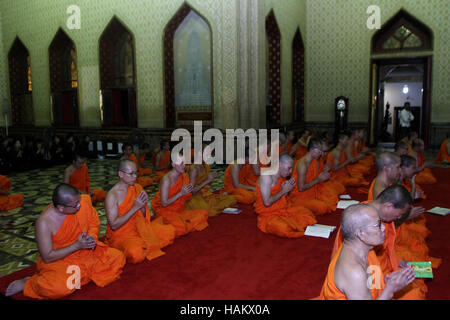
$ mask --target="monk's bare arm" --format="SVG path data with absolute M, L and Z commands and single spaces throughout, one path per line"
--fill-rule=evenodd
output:
M 362 267 L 354 265 L 342 264 L 339 266 L 337 262 L 335 273 L 335 281 L 337 288 L 345 294 L 348 300 L 371 300 L 372 298 L 369 288 L 367 287 L 367 283 L 368 275 Z
M 254 174 L 254 175 L 259 176 L 260 176 L 260 166 L 257 164 L 251 164 L 252 170 Z
M 241 184 L 239 178 L 240 173 L 240 169 L 238 164 L 235 164 L 231 165 L 231 175 L 233 184 L 235 188 L 242 188 L 247 190 L 254 191 L 255 189 L 256 188 L 247 185 Z
M 170 160 L 169 163 L 163 166 L 160 165 L 160 161 L 162 157 L 162 153 L 160 152 L 159 152 L 156 157 L 155 161 L 156 165 L 156 169 L 157 171 L 167 169 L 165 168 L 169 168 L 170 164 Z
M 307 164 L 303 161 L 300 161 L 297 165 L 297 170 L 298 174 L 297 178 L 298 184 L 298 190 L 301 192 L 309 189 L 315 185 L 328 179 L 329 177 L 329 173 L 325 172 L 320 173 L 317 178 L 312 181 L 308 183 L 304 182 L 306 181 Z
M 64 174 L 64 183 L 70 184 L 69 183 L 71 174 L 73 173 L 72 166 L 71 164 L 70 166 L 65 169 Z
M 130 219 L 137 211 L 141 209 L 144 204 L 140 201 L 139 196 L 136 198 L 134 203 L 131 209 L 125 214 L 119 217 L 118 214 L 118 205 L 117 197 L 114 190 L 109 191 L 105 200 L 105 207 L 107 219 L 108 223 L 112 230 L 117 230 L 130 220 Z
M 167 175 L 162 178 L 160 185 L 161 199 L 161 201 L 162 207 L 166 207 L 178 200 L 181 197 L 191 192 L 193 188 L 191 184 L 189 184 L 181 188 L 181 190 L 171 198 L 169 198 L 170 183 L 170 179 Z
M 380 193 L 384 191 L 388 186 L 386 186 L 379 182 L 379 180 L 378 178 L 374 185 L 374 187 L 372 193 L 373 199 L 376 199 Z
M 279 200 L 282 196 L 288 193 L 287 189 L 283 188 L 281 190 L 278 194 L 271 195 L 271 186 L 272 180 L 271 176 L 265 175 L 264 175 L 260 177 L 258 182 L 260 187 L 262 199 L 265 206 L 269 207 Z

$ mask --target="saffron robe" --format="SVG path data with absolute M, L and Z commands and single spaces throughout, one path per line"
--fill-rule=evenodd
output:
M 252 204 L 255 200 L 255 192 L 253 191 L 242 188 L 235 188 L 233 182 L 231 172 L 231 164 L 225 169 L 224 180 L 224 188 L 223 190 L 229 194 L 234 196 L 238 203 L 248 204 Z M 246 184 L 248 173 L 252 169 L 250 164 L 244 164 L 241 168 L 239 175 L 239 181 L 241 184 L 248 185 Z
M 88 194 L 89 189 L 93 194 L 91 198 L 92 202 L 103 200 L 105 199 L 106 195 L 105 191 L 102 189 L 96 189 L 90 190 L 90 177 L 88 171 L 88 167 L 86 163 L 80 169 L 76 169 L 72 174 L 69 179 L 69 184 L 73 186 L 82 192 Z
M 160 161 L 159 166 L 164 166 L 168 165 L 171 161 L 171 153 L 172 152 L 168 151 L 160 158 Z M 167 169 L 157 170 L 155 172 L 156 176 L 154 178 L 155 181 L 158 182 L 164 177 L 164 175 L 171 171 L 171 168 L 165 168 Z
M 137 183 L 141 185 L 143 187 L 151 186 L 153 184 L 154 180 L 150 177 L 143 177 L 144 173 L 145 169 L 143 168 L 140 168 L 139 165 L 138 161 L 135 155 L 133 154 L 131 154 L 129 158 L 130 161 L 133 161 L 138 169 L 138 174 Z M 142 170 L 140 169 L 144 169 L 144 170 Z
M 4 194 L 0 194 L 0 211 L 15 209 L 16 208 L 22 206 L 24 199 L 24 195 L 22 194 L 16 194 L 8 195 L 10 189 L 12 184 L 11 180 L 5 176 L 1 175 L 0 176 L 0 188 Z
M 341 183 L 346 187 L 359 187 L 368 184 L 363 177 L 359 174 L 351 175 L 348 171 L 346 166 L 342 168 L 337 171 L 334 171 L 334 160 L 332 152 L 330 152 L 327 157 L 327 163 L 330 163 L 331 167 L 330 171 L 331 175 L 330 180 L 335 181 L 335 180 Z M 340 159 L 339 164 L 343 164 L 346 160 L 346 156 L 344 150 L 342 150 L 340 155 Z
M 448 139 L 446 139 L 442 142 L 439 153 L 436 158 L 435 162 L 438 163 L 445 161 L 450 162 L 450 156 L 448 152 L 447 147 Z
M 416 183 L 423 184 L 433 184 L 437 183 L 437 181 L 430 168 L 424 168 L 423 170 L 416 175 Z M 423 152 L 418 152 L 417 155 L 416 159 L 417 163 L 417 167 L 419 167 L 423 165 L 425 161 L 424 157 L 422 153 Z
M 37 268 L 36 272 L 25 284 L 23 292 L 25 296 L 37 299 L 58 299 L 69 295 L 77 289 L 67 285 L 69 283 L 71 275 L 69 266 L 78 266 L 80 269 L 80 285 L 83 286 L 92 280 L 97 286 L 103 287 L 118 279 L 126 262 L 125 257 L 121 251 L 110 247 L 102 242 L 98 241 L 99 225 L 100 223 L 97 212 L 92 205 L 89 195 L 81 195 L 81 206 L 79 211 L 75 214 L 68 214 L 65 218 L 60 228 L 52 237 L 54 250 L 60 249 L 75 243 L 82 232 L 93 236 L 97 241 L 96 249 L 85 249 L 76 251 L 62 259 L 49 263 L 45 263 L 41 257 L 37 262 Z

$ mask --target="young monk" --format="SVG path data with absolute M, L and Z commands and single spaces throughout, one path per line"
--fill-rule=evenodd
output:
M 162 140 L 160 143 L 160 150 L 157 154 L 155 158 L 155 181 L 160 181 L 164 175 L 168 173 L 171 169 L 171 158 L 170 145 L 168 141 Z
M 328 143 L 326 143 L 324 139 L 321 139 L 321 148 L 322 154 L 319 160 L 324 171 L 330 172 L 330 178 L 326 181 L 324 183 L 330 190 L 338 196 L 342 194 L 345 194 L 346 190 L 345 186 L 342 183 L 335 179 L 331 179 L 331 170 L 332 164 L 327 162 L 329 150 L 330 149 Z
M 88 171 L 88 167 L 86 163 L 87 158 L 86 156 L 75 153 L 73 159 L 72 164 L 68 166 L 65 170 L 64 175 L 64 182 L 73 186 L 79 190 L 83 193 L 90 195 L 91 199 L 93 203 L 105 199 L 106 195 L 105 191 L 102 189 L 90 189 L 90 177 Z
M 295 160 L 298 160 L 304 156 L 307 152 L 307 147 L 309 140 L 311 136 L 311 132 L 307 129 L 305 129 L 301 134 L 301 136 L 294 146 L 293 145 L 291 153 L 295 153 Z
M 137 150 L 135 154 L 135 158 L 137 159 L 138 165 L 138 175 L 141 176 L 147 176 L 152 174 L 152 169 L 148 167 L 146 163 L 145 162 L 146 157 L 149 153 L 150 151 L 150 147 L 148 143 L 144 143 L 141 148 Z M 131 160 L 135 161 L 132 159 L 131 159 Z
M 401 162 L 400 158 L 397 154 L 390 152 L 383 152 L 377 156 L 376 160 L 376 164 L 378 171 L 376 178 L 372 182 L 369 189 L 368 197 L 368 201 L 372 201 L 374 199 L 384 190 L 399 179 L 400 175 L 400 166 Z
M 133 148 L 131 144 L 129 143 L 124 143 L 122 147 L 123 152 L 123 156 L 119 159 L 122 160 L 129 160 L 134 162 L 137 168 L 140 166 L 136 157 L 133 153 Z M 139 176 L 139 170 L 137 174 L 138 174 L 137 183 L 139 184 L 144 188 L 152 185 L 154 181 L 151 177 L 147 177 Z
M 124 253 L 128 262 L 135 263 L 143 262 L 144 259 L 151 260 L 164 254 L 161 248 L 173 243 L 175 236 L 175 227 L 164 223 L 162 218 L 156 218 L 151 220 L 151 214 L 147 204 L 148 200 L 148 195 L 136 181 L 137 177 L 137 168 L 134 162 L 127 160 L 120 160 L 118 168 L 119 181 L 108 193 L 105 203 L 106 214 L 108 222 L 106 234 L 106 243 L 111 246 L 118 249 Z
M 329 213 L 337 209 L 338 195 L 329 188 L 324 182 L 329 180 L 330 175 L 329 170 L 329 166 L 324 168 L 324 162 L 319 160 L 322 154 L 322 144 L 320 140 L 316 138 L 310 138 L 308 145 L 308 153 L 302 158 L 296 162 L 292 173 L 292 177 L 295 181 L 296 187 L 289 193 L 288 198 L 289 203 L 294 206 L 302 206 L 307 208 L 317 215 L 321 215 Z
M 351 176 L 358 176 L 363 181 L 367 182 L 363 176 L 369 174 L 370 170 L 370 166 L 367 161 L 363 161 L 369 151 L 368 149 L 361 149 L 359 152 L 360 147 L 362 147 L 362 141 L 360 137 L 360 131 L 355 129 L 351 131 L 351 134 L 347 145 L 345 148 L 345 154 L 347 159 L 356 161 L 356 162 L 347 166 L 347 169 Z
M 53 204 L 48 206 L 42 213 L 36 222 L 36 239 L 40 256 L 37 262 L 37 270 L 34 276 L 12 282 L 6 290 L 6 295 L 9 296 L 22 291 L 26 297 L 38 299 L 58 299 L 69 295 L 76 290 L 76 279 L 73 286 L 67 286 L 73 276 L 72 268 L 77 266 L 80 277 L 79 285 L 83 286 L 92 280 L 98 286 L 103 287 L 118 279 L 126 262 L 125 257 L 121 251 L 109 247 L 98 240 L 100 221 L 88 195 L 81 195 L 77 189 L 70 185 L 64 183 L 57 186 L 53 193 L 52 200 Z
M 441 144 L 439 153 L 436 158 L 435 162 L 437 163 L 441 163 L 446 164 L 450 163 L 450 139 L 446 138 Z
M 256 200 L 254 204 L 255 211 L 258 215 L 257 227 L 262 231 L 282 237 L 293 238 L 302 237 L 307 226 L 317 223 L 313 213 L 304 207 L 289 205 L 286 196 L 295 186 L 295 179 L 285 180 L 291 175 L 294 163 L 294 160 L 287 154 L 282 154 L 279 159 L 279 167 L 275 175 L 262 175 L 258 181 L 255 192 L 256 196 Z
M 415 139 L 411 144 L 412 149 L 409 154 L 415 158 L 417 162 L 417 172 L 416 182 L 420 184 L 435 184 L 437 181 L 430 168 L 433 167 L 433 163 L 429 161 L 425 161 L 423 154 L 424 150 L 424 144 L 423 140 L 419 139 Z
M 172 224 L 175 228 L 177 237 L 187 234 L 193 231 L 200 231 L 204 229 L 208 226 L 208 218 L 209 214 L 207 210 L 198 209 L 192 210 L 186 209 L 186 204 L 192 197 L 193 185 L 190 183 L 188 174 L 185 171 L 185 164 L 182 156 L 177 153 L 172 161 L 172 168 L 161 180 L 158 192 L 151 202 L 152 209 L 156 217 L 162 217 L 165 223 Z
M 209 191 L 210 184 L 217 176 L 217 172 L 211 172 L 210 166 L 204 161 L 202 156 L 202 164 L 194 164 L 190 165 L 188 171 L 190 183 L 194 185 L 192 192 L 193 195 L 191 200 L 186 203 L 186 209 L 201 209 L 209 211 L 209 217 L 216 216 L 220 214 L 225 208 L 233 206 L 237 204 L 236 198 L 232 195 L 213 193 Z
M 24 199 L 24 195 L 22 194 L 16 194 L 8 195 L 9 192 L 12 184 L 11 180 L 5 176 L 1 175 L 0 176 L 0 211 L 5 211 L 14 209 L 18 207 L 22 206 Z
M 395 152 L 398 156 L 407 155 L 408 153 L 409 146 L 406 142 L 402 141 L 400 141 L 396 143 L 395 148 Z
M 377 211 L 368 204 L 354 204 L 345 209 L 341 217 L 341 227 L 343 238 L 343 243 L 332 259 L 320 295 L 317 299 L 324 300 L 389 300 L 393 298 L 394 294 L 404 288 L 414 280 L 414 269 L 409 266 L 385 275 L 381 271 L 381 266 L 375 253 L 372 249 L 376 246 L 385 243 L 385 227 L 382 223 Z

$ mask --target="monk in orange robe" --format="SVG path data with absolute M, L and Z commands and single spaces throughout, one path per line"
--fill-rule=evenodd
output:
M 370 163 L 370 159 L 364 159 L 369 151 L 369 149 L 363 149 L 362 139 L 360 141 L 360 131 L 355 129 L 354 129 L 349 137 L 349 141 L 345 149 L 346 158 L 350 160 L 354 159 L 357 163 L 350 164 L 346 167 L 351 176 L 358 176 L 362 177 L 370 173 L 370 169 L 371 165 Z M 366 182 L 368 181 L 363 178 Z
M 402 186 L 396 184 L 389 187 L 382 191 L 374 201 L 368 200 L 367 202 L 376 209 L 385 228 L 386 235 L 384 244 L 380 246 L 376 246 L 374 250 L 380 263 L 383 273 L 388 274 L 403 268 L 407 267 L 407 262 L 398 256 L 395 244 L 396 242 L 396 226 L 395 221 L 399 219 L 409 212 L 409 219 L 413 219 L 417 216 L 423 213 L 423 208 L 411 208 L 412 198 L 408 191 Z M 422 279 L 415 279 L 411 284 L 395 294 L 394 299 L 409 300 L 421 300 L 425 299 L 427 288 Z M 343 244 L 343 237 L 342 230 L 339 229 L 335 239 L 332 254 L 332 258 Z M 369 195 L 373 194 L 372 189 Z
M 295 138 L 295 134 L 293 130 L 291 130 L 287 132 L 285 143 L 282 145 L 282 149 L 280 153 L 286 153 L 292 156 L 293 156 L 292 152 L 293 148 L 293 142 Z
M 16 194 L 8 195 L 9 192 L 12 184 L 11 180 L 5 176 L 1 175 L 0 176 L 0 211 L 2 211 L 11 210 L 16 208 L 22 206 L 24 199 L 24 195 L 22 194 Z
M 12 282 L 6 290 L 6 295 L 10 296 L 23 290 L 24 296 L 37 299 L 58 299 L 69 295 L 92 280 L 98 286 L 103 287 L 118 279 L 126 262 L 125 257 L 121 251 L 109 247 L 98 239 L 100 221 L 88 195 L 81 195 L 77 189 L 70 185 L 63 183 L 56 187 L 53 193 L 53 205 L 48 206 L 42 213 L 36 222 L 36 239 L 40 255 L 37 265 L 37 270 L 34 276 Z
M 321 215 L 329 213 L 336 210 L 338 199 L 338 195 L 324 183 L 330 178 L 329 167 L 323 169 L 324 162 L 319 160 L 322 154 L 321 141 L 316 138 L 311 138 L 308 144 L 308 153 L 302 158 L 296 162 L 292 173 L 292 177 L 295 181 L 297 187 L 290 192 L 288 198 L 289 203 L 294 206 L 303 206 L 307 208 L 317 215 Z
M 325 171 L 330 172 L 330 179 L 329 179 L 323 183 L 330 189 L 339 197 L 339 195 L 344 194 L 345 194 L 346 190 L 345 186 L 342 183 L 335 179 L 331 179 L 331 171 L 332 164 L 327 162 L 328 156 L 330 150 L 328 143 L 323 139 L 320 140 L 322 141 L 321 148 L 322 154 L 320 158 L 319 157 L 320 167 L 324 169 L 322 170 Z
M 186 203 L 186 209 L 202 209 L 208 211 L 210 217 L 219 215 L 225 208 L 231 207 L 237 204 L 237 200 L 234 196 L 225 194 L 213 193 L 209 191 L 210 183 L 216 178 L 217 174 L 216 172 L 211 172 L 210 166 L 202 160 L 202 164 L 194 164 L 190 165 L 188 171 L 190 183 L 194 185 L 192 192 L 193 195 L 191 200 Z
M 130 263 L 141 263 L 144 259 L 151 260 L 165 254 L 161 249 L 173 243 L 175 236 L 175 227 L 164 223 L 162 218 L 151 219 L 151 214 L 148 205 L 148 195 L 136 181 L 136 174 L 137 168 L 133 161 L 125 160 L 121 160 L 118 169 L 119 182 L 108 192 L 105 203 L 106 214 L 108 221 L 106 236 L 106 243 L 112 247 L 116 248 L 123 252 Z
M 311 132 L 307 129 L 306 129 L 302 132 L 301 136 L 297 142 L 292 148 L 292 149 L 291 153 L 295 153 L 295 159 L 298 160 L 302 158 L 307 152 L 307 147 L 309 140 L 311 137 Z
M 134 162 L 137 168 L 139 168 L 139 163 L 136 157 L 133 152 L 133 148 L 131 144 L 127 143 L 124 143 L 122 147 L 123 152 L 123 156 L 119 159 L 122 160 L 129 160 Z M 143 187 L 151 186 L 153 184 L 154 180 L 150 177 L 146 177 L 142 176 L 143 171 L 138 171 L 138 175 L 137 182 L 139 184 Z M 141 176 L 139 176 L 139 173 L 141 173 Z
M 395 153 L 400 156 L 405 155 L 407 155 L 409 152 L 409 146 L 407 142 L 403 141 L 398 141 L 395 146 Z
M 204 229 L 208 226 L 208 218 L 209 214 L 207 210 L 198 209 L 190 210 L 186 208 L 186 204 L 192 197 L 193 186 L 189 180 L 189 176 L 185 171 L 185 164 L 182 156 L 178 154 L 174 158 L 171 163 L 172 169 L 162 178 L 158 192 L 151 202 L 152 209 L 156 217 L 162 216 L 164 222 L 174 226 L 176 231 L 176 237 L 181 236 L 193 231 L 200 231 Z
M 233 195 L 238 202 L 239 203 L 248 204 L 252 204 L 255 200 L 255 186 L 247 185 L 247 178 L 252 170 L 250 163 L 240 164 L 236 162 L 229 164 L 225 171 L 224 178 L 224 191 L 229 195 Z M 246 158 L 246 162 L 248 162 L 248 158 Z
M 356 175 L 351 176 L 347 169 L 347 165 L 354 163 L 356 163 L 357 159 L 347 159 L 345 151 L 345 147 L 347 146 L 349 137 L 347 133 L 340 133 L 338 143 L 336 147 L 328 154 L 327 163 L 331 164 L 331 180 L 336 180 L 346 186 L 354 187 L 358 187 L 369 184 L 365 180 L 362 175 Z
M 90 195 L 93 203 L 105 199 L 106 195 L 105 191 L 102 189 L 90 189 L 90 177 L 88 171 L 88 167 L 86 163 L 87 158 L 83 155 L 75 154 L 72 164 L 68 166 L 65 170 L 64 175 L 64 182 L 73 186 L 79 190 L 83 193 Z
M 414 280 L 414 269 L 409 266 L 385 275 L 373 248 L 384 243 L 385 239 L 385 228 L 381 221 L 377 211 L 368 204 L 356 204 L 345 209 L 341 217 L 341 228 L 343 236 L 343 243 L 334 255 L 330 263 L 327 275 L 320 294 L 316 299 L 325 300 L 376 300 L 391 300 L 395 293 L 403 289 Z M 370 269 L 370 281 L 367 273 Z
M 134 157 L 135 157 L 138 163 L 138 167 L 139 173 L 138 171 L 138 176 L 147 176 L 152 174 L 152 169 L 147 166 L 145 162 L 146 158 L 146 156 L 150 151 L 150 147 L 148 143 L 144 143 L 141 148 L 137 150 Z M 135 160 L 133 159 L 129 159 L 133 161 Z
M 418 133 L 415 131 L 410 131 L 408 135 L 404 137 L 399 141 L 401 141 L 405 142 L 408 146 L 408 154 L 410 153 L 412 149 L 412 145 L 413 141 L 419 138 Z
M 412 144 L 412 151 L 408 154 L 415 158 L 417 162 L 417 171 L 418 173 L 416 178 L 416 182 L 420 184 L 435 184 L 437 181 L 430 168 L 434 166 L 431 161 L 426 161 L 423 155 L 424 149 L 424 144 L 423 140 L 419 139 L 415 139 Z
M 438 163 L 450 163 L 450 139 L 446 138 L 441 144 L 439 153 L 436 158 L 435 162 Z
M 313 213 L 305 207 L 289 205 L 286 195 L 295 187 L 295 179 L 285 180 L 291 175 L 294 163 L 294 160 L 287 154 L 282 154 L 279 159 L 279 164 L 278 171 L 273 175 L 262 175 L 258 181 L 255 192 L 256 198 L 254 205 L 255 211 L 258 215 L 257 226 L 263 232 L 276 235 L 280 237 L 295 238 L 302 237 L 307 226 L 317 223 Z
M 168 141 L 161 141 L 160 146 L 160 150 L 157 154 L 155 158 L 155 181 L 160 181 L 166 173 L 167 174 L 171 169 L 171 158 L 170 145 Z

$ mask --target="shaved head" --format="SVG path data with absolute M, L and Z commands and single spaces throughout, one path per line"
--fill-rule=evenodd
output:
M 391 166 L 400 163 L 400 156 L 392 152 L 383 152 L 376 157 L 376 165 L 379 172 L 383 170 L 385 166 Z
M 133 161 L 129 160 L 120 160 L 118 166 L 118 171 L 123 171 L 130 166 L 134 166 L 135 170 L 136 169 L 136 165 Z
M 367 204 L 363 204 L 355 204 L 348 207 L 343 211 L 341 218 L 341 229 L 345 240 L 351 240 L 356 239 L 357 231 L 364 226 L 370 224 L 374 217 L 378 217 L 378 213 L 374 208 Z
M 280 164 L 286 164 L 294 161 L 292 157 L 288 154 L 284 153 L 285 154 L 280 155 L 279 160 Z
M 55 208 L 58 205 L 65 205 L 72 200 L 72 198 L 77 196 L 81 193 L 76 188 L 69 184 L 63 183 L 61 183 L 54 189 L 52 197 L 52 201 Z

